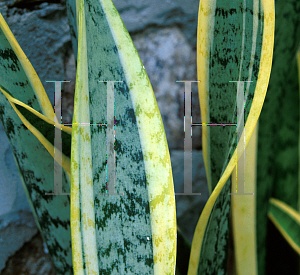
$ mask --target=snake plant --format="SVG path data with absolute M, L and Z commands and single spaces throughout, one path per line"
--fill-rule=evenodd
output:
M 15 39 L 4 19 L 0 15 L 0 117 L 12 147 L 23 185 L 37 222 L 58 274 L 189 274 L 228 274 L 230 230 L 234 249 L 234 269 L 236 274 L 276 274 L 273 270 L 289 267 L 292 272 L 297 272 L 300 251 L 299 184 L 298 178 L 299 106 L 300 53 L 297 68 L 296 57 L 300 36 L 300 2 L 293 0 L 286 1 L 256 0 L 251 1 L 201 0 L 199 6 L 197 44 L 197 63 L 199 96 L 203 129 L 202 139 L 204 160 L 210 196 L 198 221 L 191 248 L 187 242 L 177 238 L 175 202 L 170 156 L 162 120 L 148 76 L 119 14 L 111 0 L 67 0 L 66 4 L 74 53 L 77 61 L 77 70 L 72 128 L 62 125 L 55 118 L 54 110 L 36 73 Z M 53 194 L 56 163 L 62 171 L 61 194 Z M 182 250 L 190 254 L 188 270 L 183 262 Z M 54 134 L 61 131 L 61 149 L 56 146 Z

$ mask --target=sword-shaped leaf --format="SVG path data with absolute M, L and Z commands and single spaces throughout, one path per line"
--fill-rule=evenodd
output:
M 54 113 L 51 104 L 35 71 L 18 44 L 2 16 L 0 15 L 0 83 L 1 87 L 0 98 L 0 117 L 9 140 L 12 147 L 17 166 L 29 203 L 32 208 L 38 226 L 47 245 L 50 254 L 53 260 L 57 274 L 72 274 L 71 236 L 70 227 L 70 201 L 68 196 L 60 196 L 46 195 L 46 193 L 52 193 L 54 186 L 54 160 L 44 146 L 31 131 L 36 127 L 35 123 L 38 116 L 33 119 L 31 119 L 28 111 L 30 107 L 37 112 L 44 115 L 46 120 L 50 120 L 54 119 Z M 70 183 L 67 174 L 63 169 L 62 176 L 62 191 L 67 193 Z M 27 122 L 31 122 L 32 127 L 24 122 L 26 117 Z M 47 123 L 43 120 L 45 127 L 48 127 Z M 51 140 L 47 134 L 45 139 Z M 42 129 L 36 129 L 41 133 Z M 54 127 L 51 125 L 53 132 Z M 27 127 L 31 127 L 30 131 Z
M 300 213 L 295 210 L 291 207 L 279 200 L 271 198 L 269 202 L 269 207 L 268 216 L 279 231 L 292 248 L 300 255 Z
M 200 1 L 198 26 L 197 51 L 198 81 L 201 115 L 203 124 L 203 153 L 209 186 L 211 195 L 201 215 L 196 228 L 192 244 L 189 270 L 189 274 L 225 274 L 227 265 L 228 227 L 231 196 L 230 195 L 230 176 L 244 150 L 244 144 L 247 146 L 260 114 L 266 93 L 271 70 L 274 36 L 275 13 L 274 8 L 274 1 L 268 0 L 248 2 L 234 1 Z M 245 120 L 245 136 L 237 141 L 236 136 L 237 131 L 244 128 Z M 244 114 L 237 121 L 237 114 Z M 229 81 L 253 81 L 235 83 Z M 224 124 L 217 126 L 209 126 L 212 124 Z M 245 190 L 237 190 L 242 193 Z
M 259 120 L 258 140 L 257 171 L 256 205 L 257 249 L 258 275 L 264 275 L 267 271 L 271 274 L 277 273 L 281 274 L 286 272 L 286 266 L 289 266 L 290 273 L 297 273 L 298 266 L 298 255 L 292 250 L 278 231 L 270 221 L 267 216 L 269 205 L 269 199 L 273 197 L 282 201 L 296 209 L 298 200 L 298 180 L 299 166 L 298 162 L 299 122 L 299 99 L 298 76 L 296 60 L 296 54 L 300 40 L 300 2 L 296 0 L 279 0 L 275 2 L 276 16 L 274 49 L 272 69 L 267 94 Z M 279 251 L 285 251 L 284 255 Z
M 298 149 L 298 162 L 299 166 L 298 175 L 298 210 L 300 213 L 300 150 Z M 297 53 L 297 61 L 298 75 L 299 91 L 299 95 L 300 93 L 300 46 Z M 300 147 L 300 128 L 299 130 L 299 138 L 298 147 L 299 149 Z M 300 97 L 299 100 L 300 102 Z M 300 112 L 300 107 L 299 110 Z M 300 120 L 299 123 L 300 125 Z
M 174 274 L 176 254 L 176 226 L 175 203 L 170 157 L 162 121 L 152 88 L 145 70 L 129 35 L 118 13 L 111 0 L 95 0 L 83 1 L 76 1 L 77 26 L 79 41 L 74 113 L 72 132 L 71 167 L 71 219 L 73 262 L 75 274 Z
M 59 124 L 55 124 L 54 120 L 51 120 L 27 105 L 12 97 L 9 92 L 0 86 L 0 91 L 4 94 L 11 105 L 23 123 L 31 132 L 44 146 L 51 156 L 56 159 L 63 168 L 70 174 L 70 167 L 71 145 L 71 137 L 72 129 L 63 125 Z M 55 134 L 54 127 L 60 131 L 62 136 L 62 154 L 55 146 Z
M 235 264 L 235 268 L 238 274 L 249 275 L 253 275 L 257 274 L 257 264 L 256 241 L 256 199 L 255 195 L 256 191 L 256 176 L 257 162 L 256 158 L 257 154 L 257 141 L 258 123 L 257 123 L 248 145 L 245 151 L 245 193 L 253 193 L 254 195 L 237 196 L 235 195 L 231 197 L 231 210 L 232 222 Z M 236 169 L 236 166 L 232 174 L 232 193 L 234 193 L 238 176 Z M 239 161 L 244 165 L 244 158 L 240 157 Z

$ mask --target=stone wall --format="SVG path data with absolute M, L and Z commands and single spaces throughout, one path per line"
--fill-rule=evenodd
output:
M 119 0 L 114 2 L 126 26 L 129 31 L 150 79 L 162 117 L 170 150 L 176 192 L 183 192 L 184 107 L 184 83 L 177 83 L 176 80 L 196 80 L 196 40 L 198 0 L 153 0 L 149 1 L 141 0 Z M 22 0 L 0 2 L 0 11 L 20 45 L 40 77 L 52 104 L 54 100 L 54 83 L 46 83 L 46 80 L 72 80 L 63 85 L 62 98 L 63 122 L 70 124 L 72 120 L 73 104 L 76 70 L 69 32 L 68 20 L 64 3 L 60 1 Z M 7 266 L 1 274 L 18 274 L 12 271 L 12 257 L 7 261 L 13 254 L 36 234 L 37 230 L 19 178 L 5 133 L 1 128 L 0 135 L 2 147 L 0 157 L 0 227 L 0 270 Z M 193 127 L 193 180 L 194 192 L 201 192 L 203 196 L 176 196 L 178 223 L 184 233 L 190 241 L 197 221 L 208 195 L 201 150 L 201 132 L 200 127 Z M 200 115 L 197 85 L 192 83 L 193 122 L 200 122 Z M 43 257 L 47 272 L 40 273 L 33 271 L 27 266 L 28 274 L 50 274 L 51 270 L 45 256 L 42 248 L 39 260 Z

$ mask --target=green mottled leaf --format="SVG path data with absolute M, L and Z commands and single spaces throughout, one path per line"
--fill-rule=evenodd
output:
M 269 207 L 268 216 L 279 231 L 292 248 L 300 255 L 300 214 L 291 207 L 279 200 L 271 198 L 269 202 Z
M 170 157 L 163 125 L 157 104 L 148 77 L 130 37 L 111 0 L 99 1 L 76 1 L 76 10 L 79 42 L 78 47 L 78 57 L 72 138 L 71 161 L 71 217 L 73 261 L 75 274 L 174 274 L 176 255 L 176 222 L 174 193 Z M 109 157 L 111 150 L 109 146 L 114 146 L 115 171 L 115 195 L 111 195 L 111 185 L 106 179 L 106 153 Z M 114 142 L 108 138 L 107 111 L 114 109 Z M 107 99 L 113 96 L 106 91 L 112 85 L 101 81 L 122 81 L 114 83 L 114 100 L 115 108 L 111 105 L 107 107 Z
M 46 195 L 46 193 L 52 193 L 54 186 L 54 160 L 44 146 L 31 132 L 24 124 L 11 103 L 3 92 L 9 92 L 10 96 L 24 104 L 45 115 L 46 119 L 53 120 L 54 114 L 51 104 L 40 81 L 31 65 L 10 31 L 1 14 L 0 16 L 0 84 L 2 89 L 0 93 L 0 118 L 10 142 L 25 191 L 37 222 L 38 226 L 47 245 L 50 254 L 55 266 L 57 274 L 73 274 L 72 265 L 71 245 L 70 222 L 70 198 L 67 196 L 58 196 Z M 67 173 L 63 170 L 63 176 L 62 180 L 63 186 L 63 192 L 69 192 L 69 181 Z M 28 110 L 23 108 L 22 112 Z
M 236 274 L 251 275 L 257 274 L 257 260 L 256 237 L 256 186 L 257 155 L 257 135 L 259 123 L 257 123 L 248 145 L 245 151 L 245 162 L 244 179 L 245 193 L 253 193 L 253 195 L 243 195 L 237 196 L 235 195 L 231 197 L 231 211 L 232 231 L 234 251 L 234 262 L 236 271 Z M 235 192 L 235 188 L 237 180 L 236 166 L 232 174 L 232 193 Z M 244 158 L 240 158 L 240 161 L 244 162 Z
M 271 69 L 274 35 L 274 1 L 225 1 L 217 0 L 215 1 L 200 1 L 198 26 L 197 53 L 198 82 L 202 122 L 206 124 L 203 128 L 203 153 L 209 188 L 211 195 L 201 215 L 196 228 L 193 240 L 188 274 L 227 274 L 227 256 L 228 252 L 230 197 L 231 184 L 229 178 L 244 150 L 236 150 L 242 146 L 247 146 L 258 119 L 265 97 Z M 244 113 L 237 104 L 237 83 L 229 81 L 253 81 L 244 84 L 244 90 L 238 90 L 245 97 L 241 97 L 244 102 Z M 237 128 L 244 127 L 245 135 L 237 141 Z M 244 114 L 244 121 L 237 121 L 237 108 Z M 245 190 L 237 190 L 242 193 Z
M 257 235 L 257 254 L 259 275 L 276 273 L 281 274 L 286 273 L 286 266 L 289 266 L 290 273 L 299 274 L 298 270 L 298 256 L 280 235 L 277 230 L 267 218 L 267 214 L 269 205 L 268 202 L 271 196 L 284 202 L 296 209 L 298 200 L 298 180 L 299 162 L 298 158 L 299 124 L 299 93 L 296 58 L 296 54 L 300 39 L 300 2 L 292 0 L 286 1 L 280 0 L 275 2 L 276 17 L 275 32 L 274 53 L 273 62 L 269 85 L 265 102 L 261 113 L 258 137 L 257 176 L 257 209 L 256 213 Z M 285 251 L 284 255 L 280 251 Z
M 62 158 L 58 154 L 58 150 L 55 146 L 55 122 L 46 117 L 29 106 L 12 97 L 10 92 L 0 85 L 0 91 L 4 94 L 11 105 L 23 123 L 35 136 L 45 147 L 50 154 L 51 154 L 68 173 L 70 173 L 70 167 L 71 145 L 71 135 L 72 129 L 60 124 L 56 125 L 56 130 L 61 131 L 62 151 Z M 57 150 L 55 155 L 54 151 Z M 60 157 L 63 160 L 59 160 Z

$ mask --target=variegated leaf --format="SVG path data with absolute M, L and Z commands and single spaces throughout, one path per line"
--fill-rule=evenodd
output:
M 176 226 L 175 203 L 170 157 L 162 121 L 151 85 L 133 43 L 120 17 L 111 0 L 98 1 L 94 0 L 82 1 L 76 1 L 77 26 L 79 42 L 74 114 L 72 132 L 71 173 L 72 180 L 71 189 L 71 219 L 73 259 L 75 274 L 174 274 L 176 255 Z M 106 177 L 106 161 L 110 164 L 114 155 L 115 187 Z M 112 180 L 111 173 L 107 170 L 107 178 Z M 106 81 L 120 81 L 113 84 Z M 110 193 L 115 188 L 115 194 Z
M 299 149 L 298 145 L 299 137 L 299 92 L 298 76 L 296 60 L 296 53 L 299 46 L 300 38 L 300 2 L 296 0 L 277 0 L 275 4 L 276 17 L 274 51 L 272 68 L 269 85 L 264 105 L 259 120 L 258 142 L 256 204 L 257 248 L 258 274 L 262 275 L 268 272 L 273 273 L 286 273 L 285 266 L 289 266 L 290 273 L 299 274 L 298 269 L 298 256 L 289 246 L 274 226 L 268 219 L 267 215 L 269 206 L 268 200 L 272 197 L 281 200 L 296 209 L 298 200 L 298 178 L 299 168 L 298 155 Z M 279 252 L 283 250 L 286 252 L 283 255 Z
M 203 128 L 203 152 L 209 187 L 211 195 L 201 215 L 196 228 L 193 240 L 190 260 L 189 275 L 196 274 L 225 274 L 227 269 L 227 256 L 230 202 L 232 198 L 229 194 L 231 189 L 230 176 L 244 150 L 236 150 L 247 145 L 253 132 L 262 108 L 268 85 L 271 70 L 274 36 L 275 15 L 274 6 L 274 1 L 267 0 L 259 1 L 210 1 L 200 1 L 198 26 L 197 57 L 200 102 L 202 122 L 206 124 Z M 245 136 L 237 141 L 236 136 L 237 128 L 243 127 L 243 120 L 237 121 L 237 109 L 244 114 L 245 128 Z M 244 83 L 238 90 L 244 97 L 237 96 L 237 83 L 229 81 L 253 81 Z M 237 106 L 237 98 L 244 100 L 244 106 Z M 224 124 L 217 126 L 212 126 L 212 124 Z M 244 107 L 244 113 L 240 108 Z M 237 190 L 241 193 L 245 190 Z
M 31 107 L 12 97 L 10 92 L 0 85 L 0 91 L 7 99 L 23 123 L 39 141 L 43 144 L 46 149 L 69 174 L 70 172 L 70 167 L 71 145 L 71 135 L 72 129 L 63 125 L 59 124 L 55 124 L 54 120 L 51 120 L 35 110 Z M 61 131 L 62 145 L 62 153 L 55 147 L 55 130 Z
M 257 146 L 257 135 L 259 123 L 257 123 L 248 145 L 245 151 L 245 171 L 244 177 L 245 193 L 253 193 L 253 195 L 249 195 L 231 196 L 231 210 L 234 250 L 234 259 L 236 274 L 251 275 L 257 274 L 257 260 L 256 237 L 257 234 L 256 229 L 256 192 Z M 232 193 L 234 193 L 237 180 L 239 176 L 237 173 L 237 168 L 236 166 L 232 174 Z M 244 165 L 244 158 L 240 157 L 239 161 Z
M 41 142 L 31 132 L 24 124 L 21 117 L 16 111 L 22 112 L 17 107 L 8 100 L 7 95 L 22 104 L 18 105 L 23 111 L 27 110 L 24 106 L 30 107 L 37 112 L 44 115 L 47 120 L 54 120 L 54 115 L 53 108 L 35 71 L 18 44 L 2 16 L 0 15 L 0 83 L 1 87 L 0 98 L 0 118 L 10 142 L 25 191 L 34 215 L 55 266 L 57 274 L 73 274 L 71 248 L 70 215 L 70 198 L 67 196 L 60 196 L 46 195 L 46 193 L 53 193 L 54 183 L 54 160 Z M 66 172 L 63 170 L 62 175 L 62 192 L 68 192 L 70 183 Z M 55 131 L 53 125 L 51 130 Z
M 300 213 L 295 210 L 291 207 L 279 200 L 271 198 L 269 202 L 269 207 L 268 216 L 279 231 L 288 243 L 295 251 L 300 256 Z

